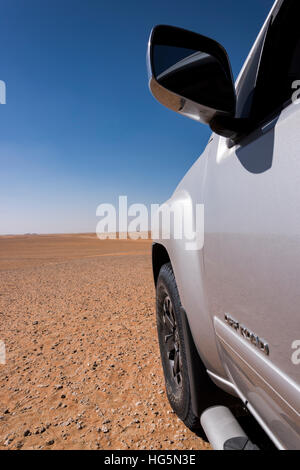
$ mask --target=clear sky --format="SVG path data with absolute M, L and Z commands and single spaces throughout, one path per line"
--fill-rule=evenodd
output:
M 5 81 L 7 89 L 7 104 L 0 106 L 0 233 L 27 233 L 80 232 L 95 231 L 97 220 L 95 212 L 99 203 L 116 203 L 119 195 L 128 195 L 128 202 L 160 203 L 168 199 L 184 174 L 202 152 L 210 134 L 209 128 L 169 111 L 155 101 L 148 90 L 145 55 L 148 38 L 152 26 L 156 24 L 169 24 L 183 27 L 211 37 L 222 43 L 228 51 L 236 77 L 274 0 L 139 0 L 116 1 L 88 0 L 0 0 L 0 80 Z

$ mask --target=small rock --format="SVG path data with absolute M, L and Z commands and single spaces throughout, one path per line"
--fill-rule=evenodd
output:
M 40 428 L 38 427 L 35 432 L 36 435 L 44 433 L 46 430 L 46 429 L 44 426 Z
M 8 438 L 4 443 L 5 446 L 8 446 L 13 440 L 13 438 Z

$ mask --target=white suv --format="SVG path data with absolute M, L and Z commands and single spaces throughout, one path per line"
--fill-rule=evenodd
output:
M 156 239 L 153 245 L 153 269 L 157 295 L 157 322 L 162 361 L 169 401 L 180 418 L 192 429 L 201 423 L 214 448 L 257 448 L 261 442 L 252 443 L 231 412 L 225 398 L 216 391 L 220 389 L 239 399 L 278 449 L 300 449 L 300 145 L 300 105 L 292 99 L 300 84 L 300 0 L 277 0 L 274 5 L 257 39 L 235 84 L 227 54 L 223 47 L 215 41 L 195 33 L 169 26 L 156 26 L 151 33 L 148 50 L 149 85 L 152 93 L 162 104 L 179 113 L 209 125 L 213 132 L 206 149 L 180 183 L 167 205 L 185 204 L 193 209 L 198 204 L 203 204 L 205 213 L 204 247 L 198 250 L 187 250 L 183 241 L 174 237 Z

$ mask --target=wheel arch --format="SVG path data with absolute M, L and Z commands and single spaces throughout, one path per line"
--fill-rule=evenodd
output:
M 155 286 L 156 286 L 159 273 L 162 266 L 170 261 L 171 265 L 172 265 L 169 254 L 164 246 L 158 243 L 153 243 L 152 248 L 152 263 L 153 275 Z
M 200 417 L 201 413 L 208 407 L 221 403 L 225 403 L 232 402 L 233 398 L 228 396 L 225 392 L 220 390 L 211 380 L 207 373 L 206 368 L 198 352 L 194 342 L 186 312 L 183 306 L 181 308 L 181 315 L 183 324 L 184 340 L 186 348 L 186 352 L 188 363 L 188 373 L 190 385 L 191 398 L 192 408 L 195 415 Z M 168 263 L 172 264 L 168 251 L 161 243 L 153 243 L 152 248 L 152 263 L 154 282 L 156 286 L 160 270 L 163 265 Z M 198 393 L 201 389 L 202 393 Z

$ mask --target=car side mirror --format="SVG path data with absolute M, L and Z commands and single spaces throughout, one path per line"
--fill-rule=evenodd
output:
M 149 86 L 152 93 L 157 100 L 166 107 L 186 116 L 206 124 L 211 125 L 214 131 L 222 135 L 231 136 L 235 122 L 236 98 L 235 88 L 230 63 L 226 51 L 219 43 L 202 35 L 172 26 L 160 25 L 153 28 L 149 39 L 147 60 L 149 77 Z M 230 129 L 226 129 L 227 118 L 230 123 Z

